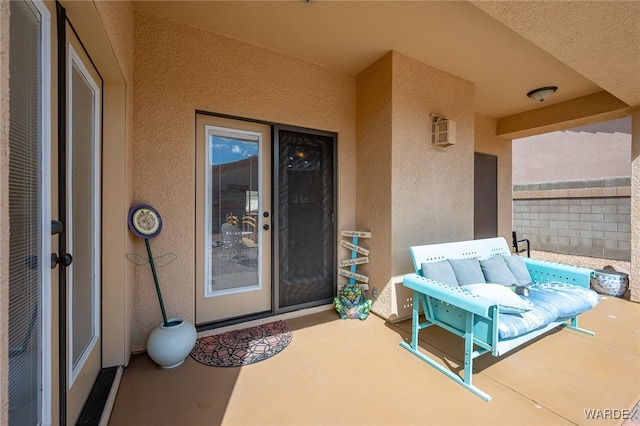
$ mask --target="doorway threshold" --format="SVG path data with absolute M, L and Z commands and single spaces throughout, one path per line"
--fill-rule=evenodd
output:
M 102 368 L 97 377 L 87 400 L 83 408 L 76 424 L 78 425 L 107 426 L 111 411 L 119 385 L 123 369 L 122 365 L 115 367 Z
M 247 321 L 239 322 L 214 328 L 198 329 L 197 337 L 200 338 L 236 330 L 253 327 L 280 320 L 286 320 L 311 315 L 317 313 L 335 309 L 334 304 L 326 304 L 285 313 L 274 315 L 265 316 L 260 318 Z

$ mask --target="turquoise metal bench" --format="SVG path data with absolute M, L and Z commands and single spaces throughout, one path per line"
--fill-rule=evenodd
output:
M 492 397 L 472 384 L 473 359 L 490 352 L 496 358 L 558 326 L 567 327 L 591 335 L 593 332 L 579 328 L 577 315 L 570 318 L 561 318 L 543 327 L 513 338 L 500 340 L 498 330 L 500 315 L 497 305 L 489 300 L 470 293 L 460 288 L 453 287 L 424 277 L 421 272 L 422 263 L 436 262 L 447 259 L 476 259 L 483 260 L 495 255 L 512 255 L 504 238 L 484 239 L 409 247 L 416 273 L 406 275 L 403 280 L 403 285 L 413 291 L 411 343 L 402 342 L 401 345 L 419 358 L 486 401 L 490 401 Z M 437 362 L 418 349 L 419 331 L 435 325 L 464 338 L 464 368 L 462 377 Z M 533 281 L 551 281 L 571 284 L 588 289 L 594 270 L 527 258 L 523 258 Z M 422 313 L 426 321 L 419 321 Z

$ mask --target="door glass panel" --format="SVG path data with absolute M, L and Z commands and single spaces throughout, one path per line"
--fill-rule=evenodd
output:
M 259 188 L 259 154 L 261 134 L 239 130 L 207 126 L 208 150 L 207 157 L 209 161 L 206 180 L 208 185 L 206 205 L 208 209 L 206 235 L 211 239 L 207 245 L 212 250 L 207 260 L 205 278 L 207 285 L 205 297 L 209 297 L 245 291 L 257 290 L 261 288 L 259 269 L 260 258 L 259 254 L 260 246 L 258 227 L 259 220 L 258 215 L 260 197 Z
M 45 220 L 50 220 L 49 209 L 45 205 L 42 186 L 45 162 L 49 160 L 44 152 L 44 140 L 46 133 L 43 120 L 42 28 L 43 24 L 41 13 L 31 2 L 10 2 L 10 92 L 9 105 L 10 111 L 9 134 L 9 259 L 9 424 L 42 424 L 43 403 L 42 399 L 43 377 L 42 314 L 45 300 L 43 285 L 49 282 L 47 278 L 44 247 L 51 242 L 43 231 Z
M 97 268 L 97 252 L 99 245 L 97 237 L 97 169 L 98 123 L 97 114 L 98 88 L 83 69 L 79 66 L 79 62 L 72 61 L 70 84 L 71 101 L 70 108 L 69 160 L 70 168 L 69 185 L 71 189 L 69 201 L 71 243 L 69 249 L 74 258 L 69 270 L 70 276 L 69 284 L 70 310 L 70 356 L 72 379 L 82 363 L 83 356 L 92 348 L 98 333 L 97 314 L 99 275 Z
M 334 296 L 336 270 L 333 214 L 334 210 L 333 153 L 334 137 L 280 129 L 278 133 L 279 143 L 278 229 L 279 281 L 279 308 L 283 308 L 329 300 Z

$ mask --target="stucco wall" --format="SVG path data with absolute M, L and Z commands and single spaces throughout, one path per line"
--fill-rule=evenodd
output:
M 504 237 L 511 246 L 512 218 L 513 213 L 512 204 L 512 144 L 510 140 L 496 136 L 496 131 L 497 121 L 498 120 L 475 113 L 475 151 L 482 153 L 494 155 L 498 157 L 498 236 Z
M 473 100 L 474 88 L 473 83 L 436 69 L 403 55 L 394 52 L 393 71 L 393 138 L 392 179 L 393 275 L 403 274 L 414 269 L 407 249 L 410 245 L 453 241 L 473 238 L 474 123 Z M 431 147 L 431 113 L 456 121 L 456 144 L 445 148 Z
M 180 316 L 193 322 L 195 285 L 194 247 L 195 227 L 193 222 L 195 205 L 194 158 L 194 131 L 195 111 L 200 110 L 330 131 L 338 132 L 338 228 L 355 227 L 355 159 L 355 77 L 295 59 L 242 42 L 137 11 L 135 17 L 135 99 L 134 202 L 152 204 L 163 217 L 163 232 L 151 242 L 154 254 L 175 253 L 178 259 L 158 272 L 169 316 Z M 141 267 L 136 269 L 135 326 L 133 334 L 134 350 L 142 350 L 149 331 L 162 321 L 150 271 Z M 145 254 L 143 242 L 137 241 L 133 252 Z
M 514 161 L 513 184 L 522 184 L 571 180 L 621 177 L 630 175 L 630 157 L 631 135 L 627 133 L 557 131 L 540 135 L 514 140 Z
M 370 276 L 370 289 L 383 290 L 385 282 L 391 274 L 391 217 L 391 200 L 392 118 L 392 53 L 388 53 L 357 76 L 357 183 L 357 230 L 372 231 L 372 239 L 367 242 L 370 253 L 370 263 L 359 266 L 359 273 Z M 388 311 L 392 303 L 390 291 L 381 291 L 378 300 L 374 300 L 374 311 L 378 305 L 383 312 Z
M 401 284 L 402 275 L 414 270 L 408 249 L 411 245 L 460 240 L 473 238 L 473 167 L 474 137 L 473 84 L 428 66 L 396 52 L 391 52 L 358 77 L 358 224 L 366 225 L 373 232 L 371 262 L 363 271 L 370 276 L 370 287 L 378 289 L 379 297 L 374 303 L 373 310 L 382 317 L 393 319 L 405 317 L 410 314 L 409 294 Z M 430 122 L 432 113 L 454 120 L 457 124 L 457 140 L 455 145 L 444 149 L 432 147 L 430 141 Z M 380 129 L 360 131 L 361 127 L 366 128 L 369 123 L 375 123 Z M 389 88 L 391 92 L 391 122 L 388 121 Z M 382 267 L 375 265 L 374 254 L 381 257 Z M 368 105 L 366 101 L 375 101 L 375 106 Z M 386 264 L 385 257 L 392 263 Z

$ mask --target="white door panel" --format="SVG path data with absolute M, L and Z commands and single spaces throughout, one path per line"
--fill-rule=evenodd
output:
M 8 156 L 8 204 L 3 202 L 1 215 L 8 220 L 2 224 L 8 227 L 1 238 L 10 252 L 2 254 L 8 268 L 5 272 L 8 279 L 8 399 L 8 416 L 10 424 L 46 424 L 51 422 L 52 372 L 51 365 L 52 299 L 51 288 L 57 284 L 57 275 L 52 273 L 49 262 L 53 242 L 50 231 L 52 206 L 57 188 L 49 178 L 55 171 L 55 161 L 51 154 L 51 64 L 50 60 L 51 14 L 44 3 L 39 1 L 9 2 L 10 13 L 9 18 L 9 119 L 8 140 L 0 142 Z
M 66 152 L 67 156 L 66 191 L 67 216 L 66 221 L 67 250 L 73 257 L 73 261 L 67 268 L 67 418 L 73 422 L 77 419 L 101 367 L 100 352 L 100 287 L 101 283 L 100 262 L 100 158 L 101 136 L 101 80 L 75 35 L 67 28 L 67 115 L 68 119 Z
M 200 324 L 233 318 L 271 310 L 272 303 L 271 266 L 271 127 L 267 125 L 198 114 L 196 134 L 197 181 L 196 196 L 196 266 L 198 277 L 196 295 L 196 323 Z

